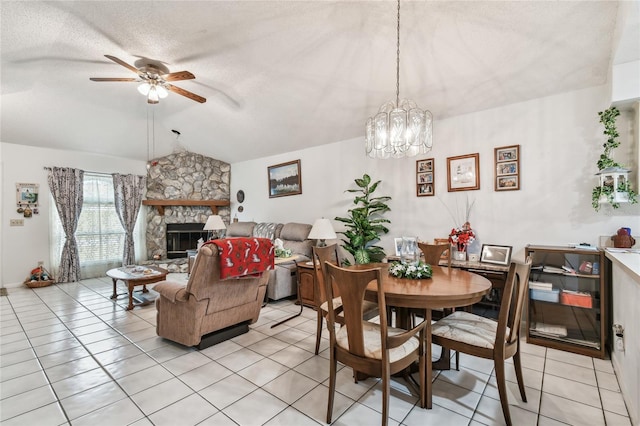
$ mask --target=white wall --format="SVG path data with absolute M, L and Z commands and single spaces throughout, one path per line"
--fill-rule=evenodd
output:
M 73 167 L 93 172 L 146 174 L 146 162 L 116 157 L 34 147 L 5 143 L 0 143 L 0 162 L 2 166 L 1 194 L 2 206 L 0 229 L 1 243 L 0 256 L 0 280 L 5 287 L 21 283 L 41 259 L 47 268 L 51 267 L 49 255 L 49 209 L 53 207 L 50 203 L 50 193 L 47 181 L 47 172 L 43 167 Z M 39 214 L 27 219 L 16 211 L 16 183 L 39 183 Z M 10 219 L 24 218 L 24 227 L 9 227 Z
M 355 187 L 353 180 L 366 172 L 375 180 L 383 180 L 376 195 L 390 195 L 393 199 L 389 204 L 392 209 L 385 217 L 391 220 L 390 231 L 380 244 L 392 254 L 392 238 L 404 235 L 417 236 L 424 240 L 445 237 L 462 215 L 454 219 L 447 210 L 463 210 L 467 198 L 475 203 L 469 220 L 479 236 L 479 243 L 513 245 L 516 258 L 523 258 L 525 244 L 561 244 L 585 242 L 596 245 L 600 235 L 613 235 L 622 225 L 640 229 L 640 205 L 624 205 L 616 211 L 607 206 L 596 213 L 591 206 L 591 191 L 597 180 L 594 175 L 604 139 L 597 112 L 609 107 L 609 88 L 601 86 L 438 121 L 434 123 L 434 149 L 424 157 L 396 160 L 370 160 L 364 156 L 363 137 L 287 154 L 232 164 L 231 185 L 232 211 L 241 221 L 312 222 L 318 217 L 345 216 L 354 196 L 343 191 Z M 521 191 L 494 192 L 494 147 L 521 144 Z M 480 153 L 480 190 L 447 193 L 446 157 L 475 153 Z M 297 159 L 301 159 L 302 195 L 268 199 L 267 166 Z M 435 158 L 435 197 L 416 197 L 416 159 Z M 616 152 L 619 162 L 630 163 L 628 155 L 634 151 L 631 139 L 633 118 L 631 112 L 625 112 L 617 121 L 624 144 Z M 246 194 L 243 213 L 237 213 L 235 194 L 241 188 Z M 340 223 L 333 221 L 337 231 L 343 229 Z
M 380 243 L 391 254 L 393 237 L 411 235 L 426 240 L 445 236 L 461 215 L 454 219 L 447 210 L 463 209 L 467 197 L 475 203 L 470 220 L 479 237 L 478 243 L 513 245 L 516 258 L 523 258 L 525 244 L 563 244 L 574 242 L 597 244 L 600 235 L 612 235 L 623 225 L 640 230 L 640 205 L 624 205 L 617 211 L 607 206 L 597 213 L 591 207 L 591 189 L 596 183 L 596 164 L 604 140 L 597 113 L 609 106 L 608 87 L 602 86 L 438 121 L 434 128 L 434 150 L 425 157 L 397 160 L 370 160 L 364 156 L 363 137 L 281 155 L 232 164 L 231 182 L 232 216 L 237 212 L 236 191 L 242 188 L 245 192 L 244 212 L 237 215 L 240 220 L 312 223 L 318 217 L 344 216 L 352 203 L 352 195 L 343 191 L 354 186 L 353 180 L 365 173 L 382 182 L 376 195 L 391 195 L 390 232 Z M 48 228 L 49 194 L 44 166 L 64 166 L 99 172 L 146 173 L 145 162 L 121 158 L 0 143 L 2 205 L 0 220 L 0 275 L 3 285 L 20 284 L 40 259 L 49 267 Z M 480 152 L 481 190 L 447 193 L 446 157 Z M 521 191 L 494 192 L 494 147 L 521 144 Z M 302 195 L 268 199 L 267 166 L 296 159 L 302 160 Z M 9 227 L 9 220 L 22 217 L 16 212 L 14 185 L 19 182 L 40 184 L 40 214 L 25 220 L 25 227 Z M 632 111 L 624 111 L 618 122 L 623 145 L 615 151 L 617 159 L 637 169 L 637 164 L 628 163 L 637 156 L 638 148 L 632 145 L 634 120 Z M 415 160 L 435 157 L 435 197 L 416 197 Z M 337 230 L 342 230 L 340 224 L 333 222 Z

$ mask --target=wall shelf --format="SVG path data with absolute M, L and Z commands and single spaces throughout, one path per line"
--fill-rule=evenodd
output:
M 141 204 L 156 207 L 160 215 L 164 215 L 164 208 L 170 206 L 206 206 L 211 208 L 212 214 L 218 214 L 218 207 L 230 206 L 230 200 L 202 200 L 180 199 L 166 199 L 164 200 L 143 200 Z

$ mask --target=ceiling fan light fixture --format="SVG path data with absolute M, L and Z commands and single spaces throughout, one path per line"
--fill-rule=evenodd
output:
M 160 85 L 156 85 L 156 91 L 160 99 L 163 99 L 167 97 L 168 96 L 168 92 L 166 88 L 164 86 Z
M 148 103 L 153 104 L 157 104 L 159 101 L 159 97 L 158 92 L 156 88 L 156 86 L 151 86 L 149 91 L 148 94 Z
M 148 82 L 143 82 L 143 83 L 139 85 L 137 89 L 138 89 L 139 93 L 140 93 L 145 96 L 148 96 L 151 86 Z
M 410 157 L 429 152 L 432 147 L 432 128 L 433 118 L 431 112 L 419 109 L 414 101 L 405 99 L 400 100 L 399 94 L 400 58 L 400 0 L 398 0 L 397 13 L 396 100 L 390 101 L 382 105 L 377 114 L 367 120 L 365 128 L 365 146 L 366 154 L 371 158 L 383 159 L 394 158 Z

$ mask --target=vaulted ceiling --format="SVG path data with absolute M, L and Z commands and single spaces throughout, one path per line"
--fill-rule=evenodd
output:
M 101 153 L 140 159 L 186 149 L 231 163 L 363 136 L 365 121 L 387 100 L 395 99 L 396 9 L 395 1 L 96 1 L 52 2 L 3 0 L 0 4 L 1 26 L 1 142 Z M 627 2 L 603 1 L 403 1 L 401 8 L 401 59 L 400 96 L 412 99 L 440 119 L 605 83 L 625 26 L 633 25 L 637 35 L 637 20 L 625 21 Z M 204 105 L 173 93 L 156 105 L 148 105 L 134 82 L 92 82 L 89 77 L 136 77 L 131 71 L 104 57 L 106 53 L 138 67 L 155 62 L 172 72 L 188 70 L 196 76 L 195 80 L 177 81 L 174 85 L 208 98 Z M 640 60 L 637 44 L 631 42 L 631 53 L 615 61 Z

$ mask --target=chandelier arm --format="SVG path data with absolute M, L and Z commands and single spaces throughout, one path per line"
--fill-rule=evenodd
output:
M 398 0 L 397 13 L 397 47 L 396 76 L 397 74 L 396 83 L 396 108 L 399 107 L 399 82 L 400 76 L 399 78 L 400 66 L 400 0 Z

